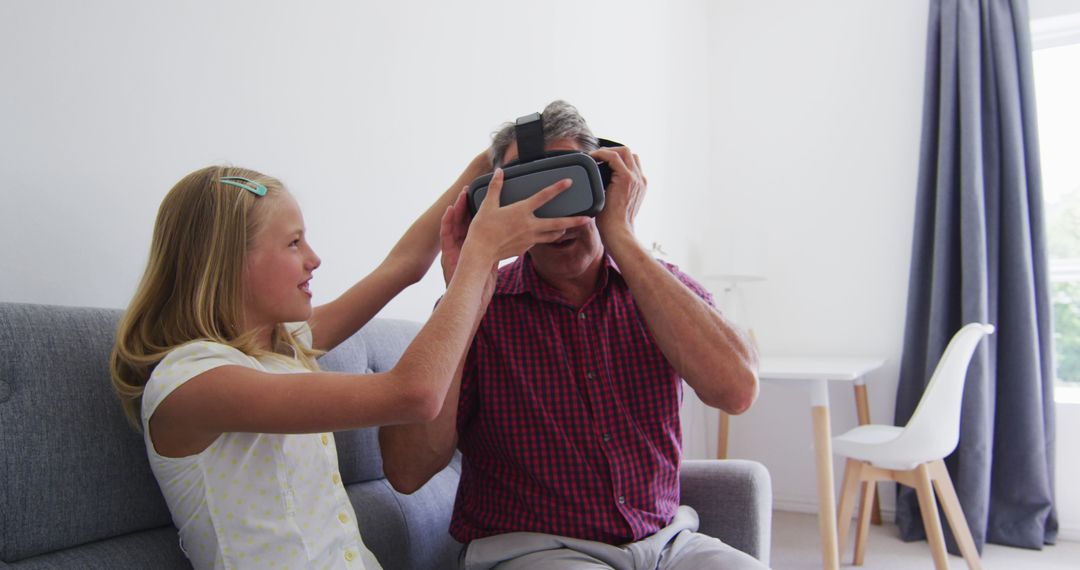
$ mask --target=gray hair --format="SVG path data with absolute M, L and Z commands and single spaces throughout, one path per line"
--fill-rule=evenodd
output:
M 545 144 L 561 139 L 573 139 L 583 151 L 590 152 L 599 148 L 597 137 L 592 133 L 584 119 L 575 107 L 562 100 L 556 100 L 547 105 L 542 112 L 542 122 Z M 509 145 L 516 140 L 515 123 L 507 122 L 502 125 L 500 129 L 492 135 L 493 139 L 489 151 L 493 166 L 497 167 L 502 166 L 503 158 Z

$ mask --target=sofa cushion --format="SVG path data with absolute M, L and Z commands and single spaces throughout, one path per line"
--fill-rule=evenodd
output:
M 146 569 L 163 570 L 191 570 L 191 565 L 179 547 L 175 528 L 170 525 L 166 527 L 108 539 L 23 560 L 6 566 L 0 562 L 0 568 L 10 568 L 20 570 L 142 570 Z
M 111 387 L 108 361 L 120 312 L 116 310 L 0 303 L 0 387 L 0 473 L 0 560 L 8 562 L 101 539 L 171 525 L 171 518 L 148 464 L 142 439 L 126 422 Z
M 447 532 L 460 472 L 460 463 L 455 459 L 450 466 L 434 476 L 428 483 L 412 495 L 397 494 L 385 479 L 350 485 L 347 491 L 356 510 L 361 536 L 385 570 L 456 568 L 460 547 Z

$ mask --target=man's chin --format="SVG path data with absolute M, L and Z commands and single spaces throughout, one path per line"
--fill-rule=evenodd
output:
M 567 246 L 560 247 L 546 244 L 542 246 L 538 245 L 533 247 L 530 251 L 531 258 L 534 266 L 548 273 L 564 274 L 569 273 L 576 274 L 588 268 L 594 260 L 593 255 L 581 247 L 579 243 L 573 243 Z

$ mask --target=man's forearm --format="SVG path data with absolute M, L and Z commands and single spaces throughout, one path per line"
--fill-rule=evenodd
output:
M 401 493 L 411 494 L 420 488 L 451 461 L 456 445 L 456 412 L 460 382 L 460 373 L 452 385 L 445 401 L 443 410 L 433 422 L 418 424 L 406 424 L 380 427 L 379 438 L 385 476 L 392 486 Z
M 757 396 L 756 359 L 755 350 L 742 333 L 714 309 L 683 284 L 639 245 L 631 232 L 627 231 L 614 236 L 606 236 L 605 244 L 620 269 L 643 316 L 659 346 L 678 373 L 690 384 L 705 403 L 732 413 L 744 412 Z
M 421 487 L 449 463 L 457 446 L 457 416 L 464 365 L 467 355 L 463 354 L 459 361 L 442 409 L 432 422 L 384 426 L 379 429 L 379 437 L 384 473 L 392 486 L 399 492 L 411 494 Z M 474 321 L 470 338 L 475 336 L 490 297 L 488 292 L 486 302 Z

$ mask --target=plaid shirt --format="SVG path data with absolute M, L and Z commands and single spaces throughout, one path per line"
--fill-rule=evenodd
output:
M 682 380 L 659 349 L 614 262 L 606 255 L 596 292 L 580 307 L 573 307 L 558 292 L 539 279 L 527 255 L 501 269 L 491 304 L 481 323 L 465 365 L 457 422 L 463 468 L 449 532 L 461 543 L 506 532 L 531 531 L 619 544 L 646 538 L 670 522 L 679 503 Z M 711 294 L 672 265 L 664 266 L 694 292 L 712 304 Z

